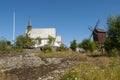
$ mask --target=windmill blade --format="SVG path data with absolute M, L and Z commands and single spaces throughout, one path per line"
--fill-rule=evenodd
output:
M 91 38 L 93 34 L 93 31 L 92 34 L 91 34 L 89 39 L 91 39 Z
M 97 20 L 97 22 L 94 28 L 95 29 L 96 29 L 99 23 L 99 20 Z
M 87 28 L 92 32 L 89 38 L 90 40 L 93 34 L 93 29 L 89 27 Z
M 87 28 L 91 31 L 93 31 L 93 29 L 89 27 Z

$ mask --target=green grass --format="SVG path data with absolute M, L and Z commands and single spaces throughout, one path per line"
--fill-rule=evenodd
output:
M 85 62 L 81 62 L 78 64 L 73 68 L 69 70 L 63 75 L 60 77 L 60 80 L 120 80 L 120 65 L 119 58 L 115 59 L 116 58 L 107 58 L 106 60 L 102 57 L 98 58 L 96 58 L 94 61 Z M 105 60 L 106 61 L 101 61 L 101 59 Z M 97 60 L 99 61 L 95 61 L 95 60 Z
M 35 54 L 38 56 L 46 58 L 47 57 L 61 57 L 67 59 L 73 60 L 77 60 L 80 62 L 72 68 L 66 71 L 65 74 L 61 75 L 59 80 L 120 80 L 120 57 L 112 57 L 104 56 L 104 55 L 95 53 L 96 54 L 88 54 L 90 53 L 80 54 L 80 53 L 65 51 L 67 52 L 60 52 L 44 53 L 36 52 Z
M 65 58 L 76 56 L 82 56 L 82 55 L 76 52 L 70 51 L 62 51 L 60 52 L 52 52 L 48 53 L 40 52 L 35 52 L 35 56 L 36 54 L 37 56 L 46 58 L 47 57 L 51 57 L 52 59 L 52 57 Z

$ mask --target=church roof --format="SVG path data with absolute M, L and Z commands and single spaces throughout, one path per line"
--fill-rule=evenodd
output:
M 44 38 L 48 38 L 49 35 L 53 37 L 56 37 L 56 29 L 54 28 L 32 28 L 30 32 L 31 33 L 29 33 L 31 38 L 38 38 L 36 37 Z

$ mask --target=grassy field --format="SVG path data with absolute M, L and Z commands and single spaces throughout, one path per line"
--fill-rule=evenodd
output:
M 35 56 L 36 55 L 42 58 L 48 58 L 46 57 L 53 58 L 51 57 L 58 58 L 62 58 L 73 61 L 73 60 L 77 61 L 76 65 L 70 69 L 67 69 L 65 73 L 61 75 L 59 80 L 120 80 L 120 59 L 119 55 L 118 57 L 110 57 L 102 55 L 99 53 L 100 54 L 94 53 L 96 54 L 92 53 L 94 54 L 86 53 L 83 54 L 79 53 L 70 51 L 67 51 L 63 52 L 55 52 L 49 53 L 35 52 Z M 10 75 L 9 77 L 5 79 L 4 77 L 5 77 L 4 73 L 1 72 L 0 75 L 0 80 L 15 80 L 12 78 L 16 76 L 11 77 Z
M 99 52 L 98 54 L 96 53 L 91 54 L 89 53 L 82 54 L 74 52 L 56 52 L 52 53 L 47 53 L 45 54 L 41 53 L 37 53 L 35 54 L 41 57 L 61 57 L 67 59 L 73 60 L 77 60 L 79 61 L 74 67 L 69 70 L 68 69 L 64 75 L 61 75 L 60 80 L 120 80 L 120 57 L 109 57 L 105 55 L 102 54 L 102 56 Z
M 65 74 L 61 76 L 60 80 L 120 80 L 120 58 L 118 57 L 115 58 L 111 57 L 96 57 L 98 58 L 94 58 L 86 62 L 79 62 L 79 64 L 78 64 L 71 69 L 67 71 L 66 72 Z

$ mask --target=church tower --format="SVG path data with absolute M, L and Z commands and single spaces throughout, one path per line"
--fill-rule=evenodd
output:
M 31 31 L 32 27 L 30 19 L 28 21 L 27 32 L 28 35 L 29 31 Z
M 27 29 L 29 32 L 32 28 L 31 22 L 29 18 L 28 23 Z

